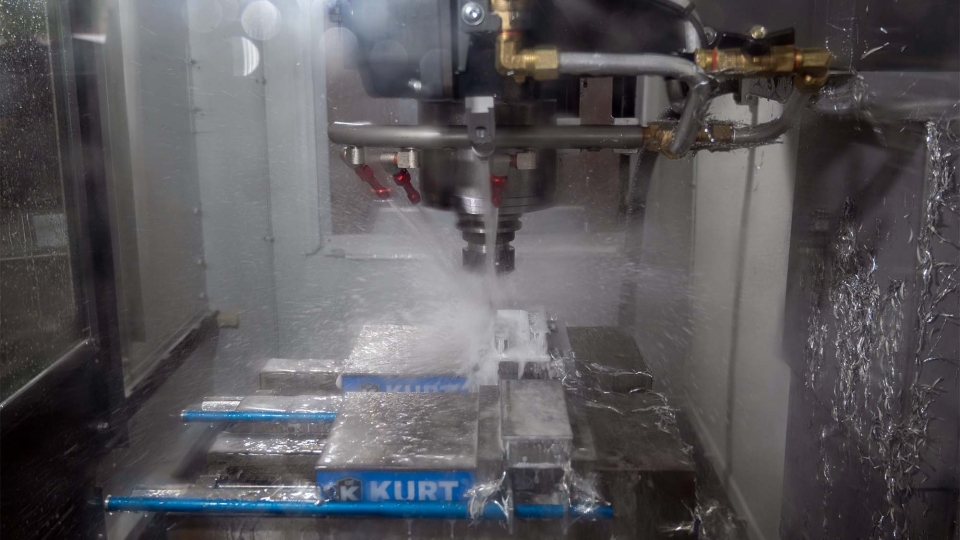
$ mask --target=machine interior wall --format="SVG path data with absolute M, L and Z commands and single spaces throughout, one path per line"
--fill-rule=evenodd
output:
M 124 360 L 128 391 L 153 370 L 170 345 L 207 312 L 205 272 L 202 264 L 205 254 L 201 215 L 201 181 L 197 166 L 203 158 L 195 145 L 196 127 L 190 92 L 192 73 L 187 29 L 181 23 L 180 9 L 175 5 L 111 2 L 103 13 L 107 23 L 99 70 L 105 152 L 110 164 L 107 174 L 110 190 L 111 218 L 114 234 Z M 152 31 L 161 24 L 165 32 Z
M 638 280 L 637 317 L 634 333 L 656 373 L 692 419 L 708 455 L 754 538 L 778 538 L 789 373 L 780 350 L 796 151 L 795 133 L 791 133 L 784 144 L 724 153 L 700 153 L 693 159 L 674 161 L 659 158 L 652 171 L 645 206 L 640 270 L 630 278 Z M 778 114 L 781 106 L 767 102 L 740 106 L 728 98 L 714 104 L 711 113 L 747 123 L 764 121 Z M 655 113 L 663 106 L 658 84 L 643 85 L 643 110 Z

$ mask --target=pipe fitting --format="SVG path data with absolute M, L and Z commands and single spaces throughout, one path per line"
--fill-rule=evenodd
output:
M 522 33 L 527 22 L 528 7 L 526 0 L 491 0 L 491 8 L 501 21 L 500 31 L 497 36 L 495 44 L 496 69 L 501 75 L 513 77 L 518 83 L 522 83 L 528 76 L 538 80 L 550 80 L 558 77 L 559 52 L 554 46 L 542 46 L 524 49 Z
M 643 133 L 644 147 L 649 151 L 660 153 L 670 159 L 677 159 L 684 156 L 670 152 L 676 133 L 676 126 L 672 124 L 652 124 L 643 127 Z M 697 130 L 693 148 L 704 148 L 713 149 L 733 144 L 735 135 L 735 127 L 731 124 L 715 123 L 702 126 Z
M 700 68 L 709 73 L 741 77 L 768 76 L 796 74 L 794 82 L 797 88 L 809 93 L 817 91 L 824 83 L 829 75 L 829 67 L 834 56 L 825 48 L 799 48 L 791 46 L 776 46 L 771 48 L 769 53 L 758 55 L 751 55 L 740 49 L 698 49 L 695 54 L 695 62 Z
M 558 77 L 559 53 L 555 47 L 545 46 L 530 48 L 522 48 L 521 36 L 512 30 L 498 34 L 496 44 L 496 69 L 501 75 L 513 77 L 518 83 L 522 83 L 528 76 L 540 81 L 554 79 Z

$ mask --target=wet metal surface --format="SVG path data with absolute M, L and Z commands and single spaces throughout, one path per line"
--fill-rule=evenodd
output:
M 467 394 L 346 393 L 326 449 L 317 466 L 320 470 L 471 470 L 477 466 L 478 398 L 477 393 Z

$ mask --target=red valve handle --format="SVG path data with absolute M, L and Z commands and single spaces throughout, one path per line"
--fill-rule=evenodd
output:
M 508 176 L 491 175 L 491 194 L 493 206 L 499 208 L 502 202 L 502 192 L 506 185 Z
M 390 190 L 382 185 L 376 178 L 374 171 L 369 165 L 361 164 L 354 169 L 359 179 L 369 185 L 378 198 L 386 200 L 390 198 Z
M 411 182 L 411 176 L 407 170 L 408 169 L 401 169 L 392 175 L 396 184 L 404 190 L 409 201 L 414 205 L 420 202 L 421 198 L 420 194 L 413 186 Z

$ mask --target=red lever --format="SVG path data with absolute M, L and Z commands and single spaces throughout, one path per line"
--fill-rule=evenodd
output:
M 499 207 L 502 202 L 502 192 L 506 185 L 508 176 L 491 175 L 491 190 L 492 202 L 494 207 Z
M 374 171 L 369 165 L 361 164 L 354 169 L 360 180 L 368 184 L 379 199 L 390 199 L 390 190 L 382 185 L 376 178 Z
M 417 190 L 411 185 L 411 176 L 407 170 L 408 169 L 401 168 L 400 170 L 392 175 L 395 183 L 405 191 L 408 199 L 414 205 L 420 202 L 421 196 Z

